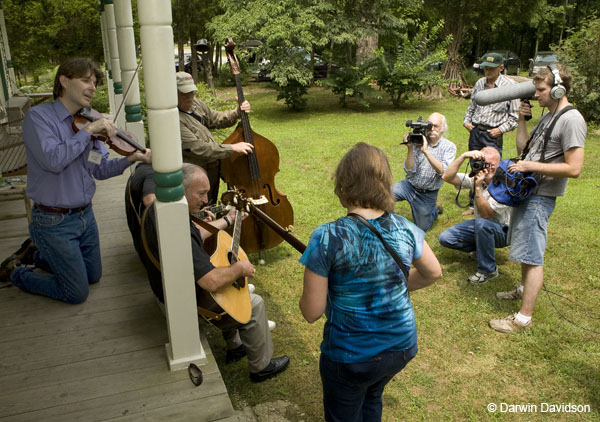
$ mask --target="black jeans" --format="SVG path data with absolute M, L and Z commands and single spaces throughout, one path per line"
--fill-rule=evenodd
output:
M 348 363 L 333 362 L 322 354 L 320 360 L 320 370 L 323 389 L 323 397 L 325 417 L 326 422 L 381 422 L 382 410 L 382 394 L 386 384 L 417 354 L 418 348 L 416 344 L 410 348 L 400 351 L 387 351 L 379 354 L 366 362 Z
M 471 130 L 469 138 L 469 151 L 475 150 L 479 150 L 487 146 L 491 146 L 498 150 L 502 158 L 503 137 L 502 135 L 497 138 L 491 137 L 489 133 L 485 130 L 480 129 L 476 126 Z

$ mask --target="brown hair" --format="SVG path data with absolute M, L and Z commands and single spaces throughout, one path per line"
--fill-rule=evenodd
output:
M 394 206 L 392 191 L 393 178 L 388 160 L 385 154 L 381 149 L 363 142 L 359 142 L 344 155 L 337 167 L 334 178 L 335 187 L 334 191 L 344 207 L 357 206 L 364 208 L 379 209 L 385 211 L 392 211 Z
M 566 91 L 565 95 L 568 96 L 571 90 L 572 84 L 572 74 L 564 65 L 558 64 L 556 66 L 558 70 L 563 85 Z M 534 83 L 542 81 L 546 82 L 549 86 L 554 86 L 554 75 L 552 71 L 549 67 L 544 67 L 538 71 L 533 80 Z
M 92 73 L 96 78 L 96 87 L 102 79 L 103 74 L 97 63 L 90 59 L 86 58 L 71 58 L 60 65 L 55 76 L 53 92 L 53 98 L 56 99 L 62 96 L 63 88 L 60 82 L 60 76 L 65 76 L 70 79 L 86 77 Z

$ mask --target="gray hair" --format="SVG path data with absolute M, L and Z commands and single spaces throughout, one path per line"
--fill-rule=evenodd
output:
M 183 181 L 183 185 L 185 190 L 195 178 L 198 172 L 202 173 L 205 175 L 207 175 L 206 171 L 201 167 L 197 165 L 189 163 L 183 163 L 182 165 Z
M 442 124 L 441 131 L 441 135 L 444 137 L 446 137 L 448 133 L 448 129 L 449 130 L 446 117 L 442 114 L 441 113 L 433 112 L 429 117 L 436 115 L 441 117 L 441 126 Z

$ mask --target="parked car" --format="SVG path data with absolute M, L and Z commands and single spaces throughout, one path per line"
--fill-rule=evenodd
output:
M 550 51 L 539 51 L 533 59 L 529 59 L 530 63 L 529 68 L 529 76 L 535 76 L 539 70 L 551 64 L 556 64 L 558 61 L 558 57 L 554 52 Z
M 185 53 L 184 58 L 184 71 L 190 74 L 192 73 L 191 53 Z M 201 54 L 197 53 L 197 68 L 200 75 L 203 71 L 202 57 Z M 175 63 L 175 72 L 179 71 L 179 60 L 178 56 L 175 56 L 174 65 Z
M 492 50 L 485 53 L 481 58 L 476 61 L 473 65 L 474 70 L 480 73 L 484 73 L 480 65 L 483 59 L 487 54 L 492 53 L 496 53 L 502 55 L 504 59 L 504 70 L 501 72 L 504 74 L 508 74 L 519 75 L 521 66 L 521 62 L 519 57 L 513 52 L 509 50 Z
M 338 66 L 334 64 L 328 64 L 326 60 L 317 54 L 314 54 L 314 60 L 313 77 L 315 80 L 324 79 L 330 74 L 334 74 L 338 70 Z M 254 76 L 257 81 L 270 81 L 271 77 L 269 68 L 270 60 L 266 59 L 262 59 Z M 306 53 L 304 57 L 304 62 L 307 67 L 310 67 L 310 53 Z

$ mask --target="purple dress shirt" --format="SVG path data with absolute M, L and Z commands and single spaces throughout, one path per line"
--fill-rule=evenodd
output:
M 103 143 L 96 140 L 91 142 L 91 136 L 86 130 L 80 130 L 75 134 L 72 124 L 74 119 L 59 99 L 51 103 L 39 105 L 29 110 L 23 122 L 23 136 L 26 148 L 28 168 L 27 195 L 36 203 L 52 207 L 69 208 L 81 207 L 90 203 L 96 190 L 95 179 L 102 180 L 121 174 L 131 164 L 126 157 L 108 160 L 109 153 Z M 93 150 L 101 154 L 101 160 L 98 165 L 88 160 Z

